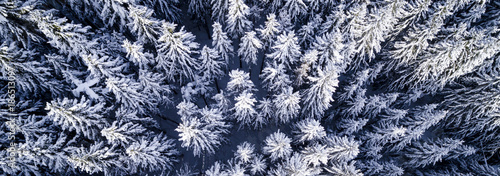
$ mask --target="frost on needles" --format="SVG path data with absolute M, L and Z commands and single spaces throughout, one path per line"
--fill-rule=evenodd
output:
M 96 0 L 37 1 L 27 0 L 0 0 L 0 175 L 199 175 L 218 176 L 241 175 L 301 176 L 326 175 L 500 175 L 499 143 L 500 113 L 500 2 L 493 0 L 375 0 L 356 1 L 334 0 Z

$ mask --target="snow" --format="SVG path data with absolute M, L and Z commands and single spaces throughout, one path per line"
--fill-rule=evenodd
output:
M 499 10 L 497 1 L 416 0 L 412 1 L 370 1 L 266 0 L 260 1 L 224 0 L 196 1 L 160 0 L 144 1 L 86 0 L 81 2 L 71 1 L 24 2 L 0 3 L 2 44 L 0 58 L 3 68 L 12 68 L 16 74 L 15 86 L 18 116 L 10 120 L 6 108 L 10 106 L 10 87 L 0 88 L 0 125 L 0 168 L 0 175 L 45 175 L 62 174 L 113 175 L 117 174 L 186 175 L 411 175 L 480 175 L 497 172 L 495 156 L 499 145 L 497 141 L 498 115 L 499 44 L 498 19 Z M 11 85 L 8 69 L 0 69 L 0 85 Z M 18 167 L 9 168 L 5 159 L 10 152 L 16 154 Z M 11 129 L 19 132 L 14 140 L 6 139 Z

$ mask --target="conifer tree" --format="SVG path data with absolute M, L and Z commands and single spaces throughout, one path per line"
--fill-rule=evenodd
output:
M 300 96 L 299 92 L 297 92 L 293 93 L 293 88 L 291 87 L 287 87 L 279 94 L 274 97 L 273 103 L 276 108 L 276 117 L 276 122 L 285 123 L 289 122 L 289 121 L 294 119 L 298 116 L 300 108 Z
M 143 50 L 143 46 L 140 44 L 136 42 L 132 44 L 132 43 L 129 42 L 131 41 L 125 40 L 122 45 L 125 49 L 127 54 L 126 56 L 135 64 L 139 66 L 139 68 L 143 69 L 147 69 L 149 63 L 153 62 L 152 57 L 152 55 L 148 53 L 144 53 Z
M 157 40 L 162 43 L 160 43 L 157 48 L 158 52 L 156 59 L 157 65 L 156 67 L 166 72 L 167 80 L 174 80 L 174 78 L 178 76 L 181 83 L 187 80 L 193 80 L 195 73 L 194 69 L 198 68 L 199 62 L 194 55 L 198 53 L 197 48 L 198 50 L 199 44 L 194 42 L 195 36 L 191 33 L 185 31 L 183 26 L 178 32 L 174 32 L 176 25 L 171 23 L 164 23 L 162 26 L 163 35 Z
M 235 102 L 235 107 L 233 108 L 234 112 L 233 117 L 234 118 L 239 122 L 247 126 L 249 126 L 254 122 L 257 115 L 257 113 L 255 109 L 255 103 L 256 101 L 254 97 L 253 99 L 253 94 L 249 92 L 245 91 L 244 92 L 239 95 L 239 96 L 235 98 L 236 104 Z
M 182 115 L 184 111 L 182 107 L 178 105 L 179 113 L 182 121 L 179 125 L 175 130 L 175 131 L 179 132 L 179 141 L 183 142 L 181 146 L 193 150 L 193 154 L 196 156 L 202 156 L 202 154 L 214 154 L 216 149 L 220 146 L 225 139 L 222 135 L 228 133 L 227 129 L 231 126 L 223 122 L 221 118 L 206 118 L 206 116 L 203 118 L 198 117 L 198 112 L 189 112 L 194 114 L 188 116 Z
M 201 61 L 200 66 L 201 67 L 197 69 L 202 73 L 204 79 L 209 80 L 214 80 L 216 85 L 217 91 L 220 92 L 219 87 L 217 80 L 219 78 L 223 76 L 224 74 L 223 68 L 225 65 L 224 61 L 219 59 L 219 55 L 218 52 L 213 49 L 206 46 L 204 46 L 201 51 L 201 55 L 199 60 Z
M 98 136 L 98 129 L 103 127 L 107 123 L 102 115 L 104 112 L 104 103 L 99 103 L 92 106 L 91 102 L 84 97 L 80 101 L 65 99 L 48 103 L 45 109 L 49 111 L 48 115 L 56 124 L 61 125 L 61 128 L 65 130 L 74 130 L 78 133 L 82 133 L 86 137 L 93 139 Z
M 239 92 L 240 93 L 246 91 L 250 91 L 254 90 L 255 85 L 254 84 L 250 79 L 250 78 L 249 74 L 239 70 L 232 70 L 229 74 L 230 80 L 227 85 L 226 89 L 230 92 L 233 93 Z
M 217 23 L 220 23 L 225 22 L 225 18 L 227 13 L 228 13 L 229 4 L 229 0 L 211 0 L 210 5 L 211 5 L 212 15 L 212 19 L 216 22 L 213 24 Z
M 276 64 L 276 62 L 272 62 L 272 64 L 267 65 L 262 71 L 262 72 L 259 77 L 262 79 L 263 87 L 267 89 L 270 92 L 279 92 L 283 90 L 288 87 L 291 83 L 291 81 L 288 74 L 286 74 L 285 66 L 282 64 Z
M 409 151 L 404 156 L 412 158 L 404 165 L 414 167 L 424 167 L 427 165 L 433 165 L 445 159 L 450 159 L 459 157 L 464 154 L 465 156 L 473 154 L 476 151 L 472 148 L 469 148 L 462 152 L 463 146 L 463 141 L 446 138 L 443 139 L 438 139 L 434 141 L 423 143 L 416 143 L 411 147 L 407 149 Z
M 230 34 L 233 38 L 241 37 L 246 31 L 252 27 L 252 23 L 248 20 L 249 12 L 249 7 L 245 4 L 243 0 L 228 0 L 229 2 L 229 7 L 228 12 L 226 16 L 227 17 L 226 21 L 227 27 L 226 29 Z
M 318 77 L 309 77 L 309 79 L 312 83 L 311 87 L 305 90 L 302 95 L 302 100 L 304 101 L 304 105 L 302 109 L 302 112 L 306 118 L 307 117 L 319 119 L 323 118 L 324 111 L 330 107 L 333 100 L 333 93 L 338 85 L 338 73 L 334 70 L 326 70 L 326 72 L 318 69 Z
M 256 38 L 256 33 L 253 31 L 249 32 L 246 32 L 244 36 L 241 38 L 241 42 L 238 50 L 238 54 L 245 63 L 250 64 L 256 64 L 257 58 L 258 50 L 262 48 L 262 44 L 258 38 Z M 240 69 L 241 67 L 241 59 L 240 61 Z M 250 65 L 249 68 L 251 68 Z
M 138 37 L 139 41 L 144 42 L 152 42 L 152 43 L 156 42 L 156 41 L 158 34 L 157 32 L 160 27 L 160 23 L 150 17 L 153 15 L 153 10 L 146 8 L 148 7 L 140 6 L 131 6 L 130 15 L 132 19 L 132 23 L 128 24 L 132 26 L 132 32 L 136 33 Z
M 295 124 L 294 129 L 292 132 L 295 134 L 296 141 L 300 143 L 303 143 L 307 141 L 313 141 L 317 140 L 319 141 L 326 136 L 324 129 L 317 120 L 311 119 L 307 118 L 309 119 L 302 120 Z
M 292 154 L 292 149 L 290 143 L 291 143 L 291 139 L 287 137 L 287 135 L 283 133 L 278 130 L 278 131 L 274 133 L 267 137 L 265 141 L 266 145 L 263 148 L 263 152 L 266 154 L 270 155 L 271 160 L 275 161 L 276 160 L 288 157 Z
M 307 7 L 305 3 L 301 0 L 287 0 L 283 6 L 282 5 L 282 10 L 288 11 L 288 13 L 293 19 L 291 20 L 295 21 L 299 21 L 297 20 L 301 18 L 301 16 L 306 14 L 308 8 Z
M 266 49 L 273 43 L 273 40 L 279 32 L 279 27 L 280 25 L 277 20 L 275 14 L 271 13 L 272 14 L 267 15 L 267 19 L 265 23 L 265 26 L 262 26 L 258 29 L 260 37 L 263 42 Z
M 289 33 L 283 33 L 282 35 L 278 36 L 278 40 L 276 42 L 272 47 L 273 52 L 267 55 L 267 57 L 271 58 L 276 61 L 280 64 L 285 64 L 286 68 L 290 69 L 298 59 L 301 56 L 300 47 L 298 44 L 298 40 L 293 31 Z
M 228 38 L 227 33 L 222 30 L 222 26 L 220 23 L 216 22 L 212 25 L 213 29 L 212 40 L 212 44 L 214 48 L 219 54 L 222 59 L 225 60 L 225 64 L 228 65 L 230 64 L 229 59 L 230 61 L 231 56 L 233 56 L 233 48 L 232 41 Z

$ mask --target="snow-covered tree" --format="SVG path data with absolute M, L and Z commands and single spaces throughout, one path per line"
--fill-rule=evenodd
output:
M 242 93 L 237 97 L 235 99 L 236 102 L 233 109 L 232 110 L 234 111 L 233 118 L 243 125 L 250 126 L 253 124 L 255 119 L 257 115 L 255 108 L 256 99 L 253 97 L 253 93 L 246 91 Z
M 245 175 L 246 169 L 246 165 L 245 167 L 244 163 L 237 161 L 233 159 L 232 159 L 228 161 L 228 166 L 227 171 L 226 171 L 228 175 L 249 176 L 246 173 Z
M 138 80 L 142 87 L 138 90 L 142 90 L 141 93 L 151 98 L 156 98 L 156 100 L 151 102 L 157 102 L 158 104 L 165 103 L 171 103 L 172 101 L 170 97 L 171 92 L 171 86 L 165 84 L 164 82 L 166 78 L 165 78 L 163 74 L 150 72 L 151 71 L 143 70 L 141 69 L 140 71 L 139 69 Z
M 260 37 L 264 44 L 265 48 L 269 47 L 273 42 L 274 39 L 279 32 L 279 27 L 280 25 L 277 20 L 275 14 L 272 13 L 267 16 L 267 19 L 265 23 L 265 26 L 262 27 L 262 26 L 258 29 Z
M 304 159 L 304 162 L 314 167 L 322 165 L 327 165 L 329 160 L 331 159 L 331 152 L 332 148 L 328 147 L 325 145 L 317 143 L 313 143 L 312 145 L 306 146 L 302 151 L 301 149 L 301 153 Z
M 286 171 L 286 175 L 293 176 L 312 176 L 317 175 L 321 173 L 321 169 L 317 167 L 309 167 L 308 163 L 307 163 L 301 153 L 294 153 L 290 158 L 284 161 L 282 165 L 279 165 Z
M 270 92 L 279 92 L 283 90 L 288 87 L 291 83 L 289 76 L 286 72 L 285 65 L 281 64 L 277 64 L 276 62 L 272 62 L 272 64 L 268 64 L 262 71 L 262 72 L 259 76 L 262 80 L 263 87 L 267 89 Z
M 343 38 L 338 31 L 333 31 L 335 32 L 325 34 L 321 36 L 316 36 L 316 40 L 313 44 L 313 46 L 318 52 L 317 67 L 321 68 L 325 68 L 336 67 L 338 73 L 343 72 L 349 63 L 347 59 L 342 53 L 344 46 Z
M 489 67 L 473 75 L 462 78 L 457 85 L 449 88 L 446 92 L 446 98 L 443 104 L 448 111 L 444 123 L 441 127 L 454 129 L 455 133 L 454 133 L 459 139 L 465 137 L 473 137 L 475 142 L 484 141 L 488 141 L 495 140 L 496 130 L 495 130 L 500 124 L 497 116 L 498 110 L 498 106 L 497 106 L 499 98 L 496 92 L 498 92 L 498 81 L 499 77 L 498 66 L 496 63 L 493 67 Z M 482 148 L 489 150 L 495 149 L 497 144 L 483 144 Z
M 184 118 L 182 122 L 176 129 L 180 134 L 179 140 L 182 141 L 182 147 L 191 148 L 195 156 L 201 156 L 202 153 L 212 154 L 215 153 L 215 149 L 221 144 L 220 138 L 222 137 L 216 132 L 212 132 L 209 128 L 207 129 L 203 123 L 199 119 L 195 118 L 188 119 Z
M 105 146 L 103 142 L 92 144 L 89 148 L 81 147 L 72 147 L 68 149 L 70 151 L 70 155 L 68 158 L 69 163 L 75 168 L 88 174 L 92 174 L 100 172 L 104 172 L 106 174 L 110 174 L 114 171 L 119 171 L 120 169 L 124 169 L 122 165 L 123 163 L 117 159 L 121 156 L 116 149 L 116 147 L 109 147 Z
M 181 87 L 181 92 L 183 100 L 192 101 L 193 101 L 200 97 L 206 102 L 206 97 L 210 97 L 209 92 L 213 91 L 212 90 L 212 87 L 210 87 L 212 80 L 210 80 L 205 77 L 195 76 L 193 81 L 188 83 L 184 86 Z
M 127 165 L 127 167 L 130 171 L 130 173 L 142 172 L 147 171 L 157 171 L 161 169 L 167 168 L 169 170 L 173 168 L 173 164 L 178 161 L 174 158 L 179 152 L 175 148 L 174 140 L 170 139 L 167 139 L 165 135 L 161 134 L 148 138 L 144 137 L 128 146 L 125 151 L 127 158 L 123 158 L 123 159 Z M 136 171 L 138 167 L 140 170 Z
M 306 4 L 301 0 L 286 0 L 285 4 L 283 5 L 282 10 L 287 11 L 289 15 L 294 19 L 291 20 L 295 21 L 298 21 L 301 17 L 302 16 L 306 14 L 308 9 Z
M 384 162 L 380 163 L 375 160 L 370 160 L 365 163 L 361 164 L 359 164 L 360 169 L 363 170 L 364 175 L 371 175 L 382 174 L 390 176 L 399 176 L 403 175 L 405 171 L 401 168 L 390 162 Z
M 370 118 L 374 118 L 382 112 L 382 110 L 386 109 L 396 101 L 399 95 L 398 93 L 387 93 L 389 94 L 374 95 L 369 98 L 366 102 L 364 109 L 364 113 L 366 117 Z M 361 98 L 359 99 L 363 99 L 363 94 L 365 94 L 364 89 L 363 89 L 359 91 Z M 352 102 L 353 106 L 354 105 L 352 110 L 356 110 L 357 102 Z M 361 101 L 363 100 L 358 100 Z
M 308 118 L 303 120 L 296 123 L 293 127 L 293 131 L 295 140 L 299 143 L 303 143 L 307 141 L 310 142 L 315 141 L 319 141 L 326 137 L 326 133 L 324 128 L 320 123 L 318 120 Z
M 78 14 L 74 16 L 81 21 L 86 20 L 93 24 L 97 24 L 101 23 L 105 28 L 113 28 L 118 27 L 118 30 L 122 32 L 127 29 L 127 24 L 131 21 L 130 16 L 131 10 L 124 5 L 135 5 L 133 4 L 129 4 L 128 1 L 117 1 L 111 0 L 95 1 L 91 0 L 79 1 L 70 0 L 65 3 L 69 11 L 70 8 L 71 13 Z M 50 2 L 50 4 L 55 6 L 58 3 Z
M 365 95 L 366 89 L 360 89 L 356 91 L 356 96 L 351 99 L 345 101 L 348 107 L 341 113 L 343 114 L 350 117 L 356 117 L 363 112 L 363 110 L 370 108 L 370 105 L 369 107 L 365 107 L 365 106 L 367 103 L 367 99 Z M 381 107 L 384 108 L 384 106 Z
M 274 97 L 273 103 L 276 109 L 276 113 L 275 117 L 279 118 L 276 118 L 276 122 L 285 123 L 289 122 L 289 121 L 294 119 L 298 116 L 300 108 L 300 96 L 299 92 L 297 92 L 293 93 L 293 88 L 291 87 L 287 87 L 279 94 Z
M 254 129 L 258 129 L 261 128 L 269 122 L 269 120 L 273 118 L 275 114 L 274 112 L 274 108 L 273 104 L 271 100 L 266 98 L 261 99 L 263 100 L 259 100 L 259 104 L 255 107 L 257 107 L 257 111 L 258 113 L 255 120 L 254 121 Z
M 45 134 L 36 138 L 28 138 L 23 142 L 9 144 L 3 152 L 6 152 L 0 154 L 2 157 L 2 164 L 0 164 L 0 168 L 3 173 L 13 175 L 18 174 L 29 175 L 46 174 L 49 172 L 65 173 L 63 172 L 74 172 L 75 170 L 67 159 L 70 157 L 66 150 L 67 146 L 65 145 L 67 137 L 64 134 L 57 137 L 55 135 L 49 136 L 46 132 Z M 43 167 L 49 171 L 39 170 Z M 7 155 L 2 155 L 3 154 L 9 154 Z
M 141 85 L 133 80 L 126 78 L 107 78 L 106 81 L 106 86 L 109 90 L 111 92 L 115 95 L 115 98 L 119 104 L 125 108 L 130 109 L 128 108 L 137 110 L 140 114 L 147 112 L 148 110 L 157 111 L 153 108 L 155 108 L 158 102 L 156 100 L 148 98 L 144 93 L 139 92 Z
M 265 141 L 265 145 L 262 149 L 264 153 L 265 154 L 270 155 L 271 160 L 276 161 L 276 160 L 285 158 L 290 156 L 292 153 L 291 143 L 292 141 L 287 135 L 283 133 L 278 130 L 278 131 L 268 136 Z
M 215 108 L 219 109 L 224 115 L 229 109 L 230 103 L 229 97 L 228 99 L 226 92 L 225 94 L 223 90 L 221 90 L 221 92 L 213 96 L 212 99 L 216 101 L 216 102 L 217 103 L 213 104 Z
M 188 118 L 194 116 L 195 116 L 195 114 L 199 112 L 199 110 L 194 103 L 193 103 L 189 101 L 183 100 L 183 101 L 179 103 L 176 107 L 178 111 L 177 112 L 178 115 L 182 118 Z
M 90 73 L 89 78 L 103 78 L 116 77 L 117 72 L 121 71 L 125 65 L 121 65 L 122 63 L 122 59 L 120 58 L 114 58 L 106 56 L 101 56 L 97 54 L 92 54 L 90 55 L 82 55 L 81 57 L 83 61 L 83 63 L 87 66 L 87 70 L 91 72 Z
M 247 142 L 243 142 L 243 143 L 237 146 L 237 149 L 235 153 L 235 159 L 242 162 L 243 163 L 249 163 L 255 156 L 254 152 L 255 148 L 254 145 Z
M 213 24 L 217 23 L 220 23 L 225 21 L 225 17 L 228 12 L 229 4 L 229 0 L 211 0 L 210 4 L 211 4 L 212 15 L 212 19 L 216 22 Z
M 66 54 L 70 56 L 79 56 L 86 55 L 90 54 L 87 49 L 95 45 L 96 43 L 92 41 L 88 40 L 86 35 L 89 31 L 89 27 L 84 27 L 80 24 L 76 24 L 68 23 L 66 18 L 56 18 L 51 14 L 44 15 L 39 10 L 34 12 L 30 13 L 30 20 L 35 22 L 39 29 L 47 38 L 49 40 L 48 43 L 54 47 L 60 49 L 59 53 Z
M 130 41 L 126 40 L 125 40 L 123 45 L 122 45 L 125 49 L 127 54 L 126 56 L 135 64 L 139 66 L 140 68 L 144 69 L 148 68 L 148 64 L 153 62 L 152 57 L 153 56 L 148 53 L 144 53 L 143 50 L 143 46 L 140 44 L 136 42 L 132 44 Z
M 330 174 L 336 176 L 341 176 L 345 175 L 354 176 L 363 176 L 364 174 L 358 169 L 356 169 L 355 165 L 354 167 L 355 161 L 353 161 L 349 163 L 340 162 L 342 163 L 334 163 L 325 168 L 326 171 Z
M 425 131 L 426 131 L 431 127 L 437 124 L 446 117 L 447 111 L 436 110 L 437 104 L 429 104 L 431 105 L 420 106 L 416 107 L 407 113 L 407 118 L 402 118 L 405 120 L 400 120 L 400 122 L 396 124 L 382 121 L 378 126 L 374 126 L 374 133 L 370 132 L 366 136 L 370 138 L 367 143 L 371 146 L 380 146 L 389 143 L 391 144 L 388 147 L 390 151 L 399 151 L 403 149 L 409 144 L 416 140 L 421 138 Z M 395 116 L 394 120 L 399 119 Z
M 232 41 L 228 38 L 227 33 L 222 30 L 222 26 L 220 23 L 216 22 L 212 25 L 213 30 L 212 39 L 212 44 L 214 48 L 219 54 L 222 59 L 225 60 L 226 65 L 230 65 L 229 61 L 231 57 L 232 55 L 233 57 L 233 48 Z
M 345 162 L 353 160 L 359 153 L 360 151 L 358 147 L 359 147 L 359 143 L 353 139 L 352 138 L 350 139 L 346 137 L 341 137 L 330 135 L 326 138 L 327 145 L 331 148 L 330 153 L 331 151 L 331 157 L 336 161 L 345 161 Z
M 219 133 L 228 133 L 228 127 L 229 129 L 232 125 L 224 120 L 227 118 L 222 115 L 222 113 L 216 108 L 210 108 L 204 107 L 200 112 L 201 120 L 209 124 L 205 125 L 209 128 L 215 129 L 216 130 L 221 132 Z
M 175 78 L 179 77 L 180 82 L 183 82 L 187 80 L 193 80 L 195 73 L 196 75 L 195 69 L 199 67 L 198 65 L 200 64 L 196 57 L 192 56 L 198 53 L 199 44 L 195 42 L 195 36 L 191 33 L 185 31 L 183 26 L 178 32 L 174 32 L 176 25 L 171 23 L 164 23 L 162 26 L 163 35 L 157 40 L 161 43 L 157 46 L 158 54 L 156 58 L 157 65 L 156 67 L 166 72 L 165 76 L 166 75 L 169 80 L 175 80 Z
M 262 48 L 262 45 L 260 41 L 257 37 L 255 32 L 253 31 L 249 31 L 251 32 L 246 32 L 244 36 L 241 38 L 241 42 L 239 46 L 238 53 L 238 54 L 242 59 L 244 61 L 249 64 L 256 64 L 257 58 L 258 50 Z
M 333 0 L 310 0 L 309 7 L 309 9 L 316 11 L 327 11 L 334 7 L 334 5 L 337 3 Z
M 292 18 L 288 12 L 286 11 L 280 11 L 278 14 L 278 23 L 280 24 L 279 26 L 279 30 L 284 31 L 294 31 L 294 26 L 292 22 Z
M 233 38 L 240 37 L 249 29 L 252 27 L 252 22 L 248 20 L 249 12 L 249 7 L 245 4 L 243 0 L 228 0 L 229 2 L 229 7 L 228 12 L 226 16 L 227 17 L 226 21 L 227 27 L 226 29 L 230 34 Z
M 104 107 L 104 103 L 93 103 L 89 100 L 84 97 L 80 100 L 76 99 L 72 100 L 66 98 L 62 100 L 48 102 L 45 109 L 48 110 L 47 116 L 51 118 L 56 124 L 60 125 L 62 129 L 67 130 L 73 130 L 82 135 L 91 139 L 93 139 L 97 137 L 99 133 L 97 130 L 103 127 L 106 123 L 103 114 L 105 112 Z
M 220 77 L 224 74 L 223 68 L 225 67 L 225 64 L 223 60 L 219 59 L 220 57 L 217 51 L 213 49 L 206 46 L 204 46 L 201 51 L 201 55 L 199 60 L 201 61 L 200 68 L 198 68 L 202 74 L 204 78 L 211 80 L 211 79 L 215 79 L 215 80 Z
M 301 61 L 300 67 L 295 70 L 296 76 L 296 80 L 294 81 L 295 85 L 297 85 L 299 86 L 305 83 L 307 79 L 310 74 L 310 71 L 313 65 L 317 60 L 318 56 L 318 51 L 316 50 L 308 50 L 300 59 L 300 63 Z
M 330 107 L 330 104 L 333 100 L 333 95 L 338 85 L 338 75 L 336 70 L 326 70 L 326 72 L 318 69 L 318 77 L 309 77 L 309 80 L 313 83 L 310 87 L 303 92 L 302 98 L 304 105 L 302 109 L 302 113 L 307 117 L 319 119 L 323 118 L 324 111 Z
M 229 92 L 234 93 L 238 92 L 251 91 L 254 89 L 254 84 L 250 79 L 249 73 L 245 73 L 244 71 L 236 70 L 232 70 L 229 74 L 230 79 L 228 83 L 226 88 Z
M 464 151 L 460 150 L 464 148 L 462 146 L 463 141 L 454 139 L 446 138 L 442 139 L 437 139 L 433 141 L 421 143 L 414 143 L 411 147 L 407 149 L 407 153 L 403 155 L 409 159 L 405 164 L 408 167 L 424 167 L 427 165 L 433 165 L 445 159 L 454 159 L 461 156 L 467 156 L 475 153 L 475 148 L 469 148 Z
M 267 57 L 271 58 L 281 64 L 284 64 L 287 68 L 291 68 L 294 64 L 299 58 L 301 56 L 300 47 L 298 44 L 298 40 L 293 31 L 289 33 L 284 33 L 279 36 L 278 36 L 277 40 L 272 47 L 273 52 L 267 55 Z
M 385 41 L 389 32 L 392 31 L 394 26 L 398 20 L 399 17 L 403 14 L 402 11 L 405 5 L 403 1 L 386 1 L 388 2 L 381 3 L 380 7 L 371 11 L 367 15 L 364 20 L 354 20 L 350 21 L 352 27 L 350 31 L 356 43 L 354 50 L 359 54 L 359 57 L 355 58 L 354 63 L 353 62 L 355 68 L 361 66 L 366 65 L 366 63 L 371 61 L 375 56 L 382 48 L 381 44 Z M 359 11 L 367 11 L 367 3 L 359 6 Z M 359 12 L 362 14 L 365 12 Z
M 259 155 L 254 156 L 253 159 L 250 164 L 250 169 L 249 169 L 251 174 L 256 175 L 254 174 L 264 173 L 264 172 L 267 167 L 266 161 L 263 157 L 263 156 L 259 154 Z
M 132 32 L 136 34 L 138 37 L 139 41 L 146 43 L 146 42 L 150 42 L 155 43 L 158 35 L 158 32 L 157 32 L 160 27 L 160 22 L 155 20 L 151 18 L 154 12 L 146 7 L 142 6 L 131 6 L 130 9 L 130 16 L 132 20 L 128 25 L 132 26 Z
M 490 58 L 500 51 L 498 44 L 500 41 L 498 38 L 490 38 L 485 29 L 472 29 L 467 31 L 464 25 L 460 25 L 447 30 L 449 30 L 457 35 L 456 36 L 452 36 L 433 45 L 428 47 L 421 55 L 425 58 L 434 58 L 417 61 L 418 67 L 412 70 L 403 77 L 396 81 L 402 86 L 407 85 L 414 87 L 420 87 L 427 91 L 434 92 L 443 88 L 449 82 L 461 76 L 472 72 L 475 68 L 483 63 L 485 59 Z M 467 39 L 462 39 L 465 35 Z
M 224 165 L 217 161 L 209 168 L 209 169 L 205 171 L 205 174 L 208 176 L 228 176 L 227 172 L 224 169 Z
M 18 92 L 31 92 L 32 95 L 39 96 L 47 91 L 54 97 L 58 97 L 61 93 L 61 89 L 65 87 L 52 79 L 53 69 L 41 62 L 31 59 L 36 56 L 34 55 L 33 51 L 18 48 L 14 42 L 9 44 L 5 43 L 0 47 L 0 61 L 2 68 L 0 71 L 4 81 L 15 82 L 14 84 L 6 82 L 3 84 L 5 88 L 14 86 Z M 7 89 L 5 89 L 5 95 L 7 95 Z
M 299 30 L 297 32 L 298 41 L 301 46 L 306 46 L 304 47 L 309 48 L 314 40 L 314 37 L 317 30 L 320 24 L 320 22 L 318 22 L 315 20 L 311 20 L 306 24 L 301 26 Z M 321 19 L 320 15 L 319 17 L 318 15 L 319 19 Z
M 357 71 L 350 82 L 348 86 L 345 87 L 345 92 L 341 93 L 340 98 L 340 100 L 344 100 L 351 99 L 355 98 L 355 96 L 364 96 L 364 92 L 362 88 L 364 85 L 368 83 L 372 69 L 365 69 L 363 70 Z
M 114 144 L 118 143 L 122 145 L 123 146 L 132 142 L 136 141 L 134 138 L 135 136 L 145 132 L 146 130 L 142 125 L 133 123 L 133 122 L 118 121 L 114 121 L 111 126 L 104 128 L 100 131 L 101 135 L 105 137 L 108 141 L 108 143 L 112 143 Z
M 193 154 L 196 156 L 201 156 L 204 154 L 211 154 L 215 153 L 215 151 L 222 143 L 226 138 L 222 136 L 230 131 L 226 130 L 232 126 L 226 123 L 223 119 L 221 115 L 214 109 L 213 110 L 205 109 L 200 113 L 196 109 L 195 104 L 185 101 L 177 106 L 178 110 L 178 114 L 181 115 L 181 122 L 175 131 L 179 132 L 180 139 L 178 140 L 182 142 L 181 146 L 193 150 Z

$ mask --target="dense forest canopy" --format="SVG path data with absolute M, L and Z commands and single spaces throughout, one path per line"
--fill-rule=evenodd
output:
M 386 175 L 500 175 L 500 1 L 493 0 L 171 0 L 0 0 L 0 175 L 180 175 L 234 176 L 255 175 L 288 176 L 331 175 L 337 176 Z

